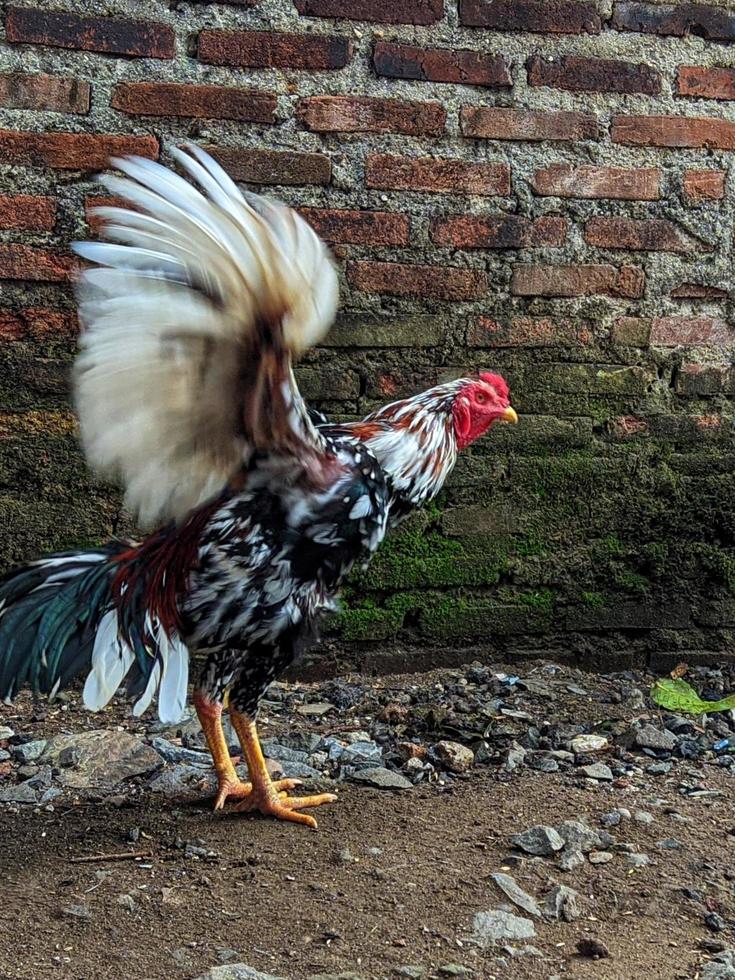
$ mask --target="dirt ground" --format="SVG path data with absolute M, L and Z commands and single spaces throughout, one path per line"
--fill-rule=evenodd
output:
M 564 773 L 478 766 L 468 775 L 392 793 L 346 783 L 338 785 L 339 801 L 318 811 L 318 832 L 246 815 L 210 813 L 207 800 L 168 801 L 140 791 L 46 807 L 16 806 L 0 812 L 0 975 L 3 980 L 143 978 L 194 978 L 228 959 L 289 980 L 342 975 L 381 980 L 407 964 L 426 968 L 425 976 L 464 975 L 479 978 L 563 978 L 694 980 L 709 957 L 707 942 L 733 947 L 735 820 L 732 773 L 716 766 L 696 766 L 701 785 L 725 795 L 692 799 L 678 792 L 684 778 L 694 775 L 683 759 L 667 777 L 588 785 Z M 631 843 L 651 858 L 650 865 L 632 870 L 620 859 L 563 873 L 550 858 L 519 857 L 509 845 L 509 835 L 532 826 L 582 818 L 599 829 L 601 816 L 618 807 L 651 811 L 655 820 L 647 825 L 628 820 L 613 829 L 618 841 Z M 582 917 L 571 923 L 536 921 L 534 945 L 542 956 L 508 956 L 499 948 L 483 950 L 471 941 L 474 914 L 504 905 L 490 874 L 505 869 L 528 892 L 539 896 L 559 882 L 579 891 Z M 35 718 L 28 702 L 0 710 L 0 720 L 36 737 L 93 726 L 88 715 L 76 710 Z M 576 953 L 576 942 L 586 935 L 602 940 L 610 950 L 609 959 L 585 959 Z M 79 857 L 128 851 L 145 852 L 138 860 L 77 863 Z M 727 928 L 716 935 L 703 922 L 707 911 L 721 914 Z M 679 849 L 661 849 L 656 842 L 675 836 Z M 606 681 L 587 677 L 589 690 Z M 568 717 L 572 707 L 555 708 Z

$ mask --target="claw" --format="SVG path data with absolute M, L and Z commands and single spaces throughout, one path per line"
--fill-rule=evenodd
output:
M 289 797 L 282 793 L 276 794 L 261 794 L 256 791 L 234 807 L 237 812 L 248 812 L 257 811 L 264 815 L 278 819 L 302 824 L 317 829 L 317 821 L 311 816 L 297 811 L 301 809 L 323 805 L 335 801 L 338 797 L 332 793 L 303 797 Z M 273 787 L 277 788 L 280 784 L 276 783 Z

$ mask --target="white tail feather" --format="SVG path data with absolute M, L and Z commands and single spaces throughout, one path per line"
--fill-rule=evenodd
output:
M 93 711 L 100 710 L 111 700 L 133 663 L 135 658 L 128 645 L 119 639 L 117 613 L 113 610 L 103 615 L 97 630 L 91 661 L 92 667 L 86 679 L 83 691 L 83 701 L 86 707 Z
M 186 706 L 188 679 L 188 650 L 178 637 L 174 636 L 169 640 L 165 630 L 159 625 L 156 631 L 156 636 L 163 666 L 158 697 L 158 708 L 160 720 L 165 723 L 176 723 L 182 718 Z
M 192 182 L 153 162 L 137 158 L 113 161 L 124 175 L 102 178 L 108 189 L 138 209 L 102 208 L 99 214 L 110 223 L 104 233 L 109 241 L 78 244 L 77 252 L 98 266 L 81 273 L 78 308 L 84 328 L 76 370 L 76 398 L 84 444 L 92 466 L 123 479 L 128 504 L 146 525 L 179 518 L 221 490 L 248 452 L 238 412 L 242 404 L 242 355 L 259 323 L 281 322 L 285 344 L 294 355 L 316 342 L 330 326 L 337 305 L 337 279 L 326 249 L 311 228 L 289 208 L 242 193 L 218 165 L 202 150 L 189 146 L 187 154 L 172 148 L 171 153 Z

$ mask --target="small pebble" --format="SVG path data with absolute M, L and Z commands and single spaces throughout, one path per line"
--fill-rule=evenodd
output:
M 601 941 L 592 937 L 584 937 L 578 941 L 576 948 L 582 957 L 597 959 L 608 958 L 610 955 L 608 947 Z

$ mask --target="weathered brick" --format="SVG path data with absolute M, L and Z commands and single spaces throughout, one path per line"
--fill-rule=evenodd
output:
M 692 204 L 723 199 L 725 195 L 725 184 L 728 172 L 720 170 L 688 170 L 684 172 L 683 183 L 683 192 L 686 202 Z
M 299 209 L 301 214 L 325 241 L 335 243 L 364 244 L 378 246 L 397 246 L 409 244 L 410 220 L 407 215 L 378 211 L 344 210 L 304 207 Z
M 128 56 L 164 59 L 173 59 L 175 52 L 175 35 L 172 27 L 161 23 L 99 16 L 87 16 L 68 12 L 43 10 L 35 8 L 9 7 L 6 18 L 6 39 L 12 43 L 29 43 Z
M 728 294 L 727 290 L 717 287 L 696 283 L 685 283 L 680 286 L 674 288 L 670 294 L 671 298 L 676 299 L 700 299 L 715 300 L 728 298 Z
M 220 163 L 233 179 L 247 183 L 266 185 L 328 185 L 331 179 L 331 162 L 329 157 L 319 153 L 267 150 L 252 150 L 215 146 L 204 147 Z
M 648 346 L 672 347 L 679 346 L 707 346 L 730 345 L 735 341 L 735 326 L 729 324 L 723 319 L 705 316 L 697 317 L 675 316 L 661 317 L 624 317 L 617 321 L 612 330 L 612 339 L 617 342 L 643 347 Z
M 611 341 L 628 346 L 645 347 L 649 345 L 651 330 L 651 322 L 650 318 L 630 317 L 620 317 L 613 325 L 611 331 Z
M 26 230 L 49 231 L 54 228 L 56 217 L 56 202 L 54 198 L 34 195 L 16 195 L 14 196 L 0 196 L 0 229 L 7 230 Z
M 314 17 L 337 18 L 373 22 L 396 24 L 431 25 L 444 18 L 444 0 L 401 0 L 400 4 L 392 0 L 294 0 L 295 5 L 301 15 Z
M 331 366 L 320 367 L 308 366 L 300 366 L 295 369 L 297 381 L 304 397 L 311 400 L 321 400 L 350 399 L 360 395 L 360 380 L 358 375 L 353 371 Z
M 623 116 L 619 114 L 612 119 L 611 137 L 614 142 L 633 145 L 673 147 L 706 147 L 718 149 L 735 149 L 735 122 L 724 119 L 667 115 L 654 116 L 638 115 Z
M 661 75 L 657 70 L 645 64 L 622 61 L 566 55 L 555 57 L 535 55 L 527 61 L 528 81 L 531 86 L 547 86 L 572 91 L 639 93 L 653 95 L 661 93 Z
M 74 259 L 69 255 L 21 244 L 0 244 L 0 279 L 57 282 L 67 281 L 70 277 Z
M 18 310 L 0 309 L 0 340 L 7 341 L 43 340 L 50 336 L 69 339 L 77 334 L 79 327 L 75 312 L 35 307 L 28 307 Z
M 682 3 L 661 5 L 643 2 L 617 2 L 615 6 L 612 21 L 613 29 L 682 37 L 690 34 L 712 41 L 735 41 L 735 13 L 723 9 L 713 4 Z
M 574 394 L 584 392 L 592 395 L 613 396 L 626 396 L 645 393 L 656 376 L 654 371 L 638 366 L 622 366 L 618 364 L 589 364 L 545 363 L 537 365 L 530 366 L 524 375 L 524 388 L 529 390 L 550 388 L 554 392 Z
M 0 74 L 0 107 L 10 109 L 25 109 L 82 114 L 89 112 L 91 87 L 88 82 L 78 80 L 72 77 L 13 72 Z
M 156 159 L 159 153 L 158 139 L 151 136 L 81 134 L 64 132 L 37 133 L 0 130 L 0 162 L 35 167 L 47 166 L 58 169 L 85 170 L 98 170 L 107 167 L 111 156 L 134 154 Z
M 460 113 L 461 127 L 464 136 L 468 137 L 505 140 L 560 141 L 595 139 L 598 134 L 597 118 L 589 114 L 572 111 L 553 111 L 549 112 L 506 108 L 463 106 Z
M 336 322 L 325 338 L 320 341 L 320 346 L 354 348 L 434 348 L 442 342 L 444 331 L 444 323 L 440 317 L 425 315 L 393 315 L 388 318 L 362 313 L 343 313 L 338 315 Z
M 677 394 L 688 396 L 712 396 L 720 394 L 730 394 L 734 391 L 735 373 L 730 363 L 709 364 L 691 363 L 683 363 L 677 373 L 674 388 Z
M 635 219 L 598 216 L 590 219 L 585 225 L 585 241 L 590 245 L 603 248 L 648 251 L 664 251 L 685 254 L 692 250 L 690 245 L 675 223 L 666 219 Z M 711 250 L 698 242 L 697 248 L 701 251 Z
M 482 316 L 469 328 L 468 343 L 471 347 L 491 348 L 534 347 L 564 347 L 589 345 L 593 339 L 593 334 L 589 325 L 576 323 L 568 320 L 555 320 L 549 317 L 535 317 L 531 316 L 517 317 L 500 322 L 492 317 Z
M 413 295 L 451 301 L 476 300 L 485 295 L 488 288 L 488 278 L 484 272 L 457 268 L 372 261 L 355 261 L 348 264 L 348 279 L 353 286 L 363 291 L 392 295 Z
M 112 107 L 127 114 L 166 116 L 233 119 L 248 122 L 275 123 L 276 96 L 272 93 L 215 85 L 194 85 L 186 84 L 141 82 L 137 83 L 122 83 L 115 86 L 111 103 Z
M 204 30 L 199 35 L 197 56 L 200 61 L 211 64 L 236 67 L 301 69 L 322 70 L 344 68 L 352 59 L 352 43 L 348 38 L 335 36 L 278 33 L 265 31 L 228 32 L 220 30 Z
M 406 79 L 456 83 L 496 88 L 513 86 L 508 63 L 501 55 L 486 54 L 469 50 L 437 48 L 426 48 L 380 41 L 375 46 L 373 60 L 376 73 L 383 76 Z
M 548 33 L 599 33 L 601 29 L 601 20 L 594 3 L 569 0 L 460 0 L 460 21 L 463 25 L 473 27 L 484 27 L 496 30 Z
M 436 245 L 451 246 L 461 249 L 480 248 L 513 248 L 547 246 L 561 246 L 566 239 L 567 219 L 552 216 L 533 219 L 511 214 L 485 217 L 469 215 L 456 215 L 432 220 L 430 228 L 431 239 Z
M 510 195 L 510 167 L 505 163 L 477 163 L 451 159 L 443 159 L 430 157 L 412 158 L 388 154 L 369 154 L 365 174 L 366 187 L 380 189 L 419 191 L 433 193 L 449 193 L 506 196 Z
M 686 628 L 690 623 L 691 610 L 686 602 L 667 602 L 658 604 L 644 603 L 616 603 L 612 608 L 581 608 L 570 610 L 566 617 L 566 627 L 571 630 L 637 630 Z
M 84 203 L 85 211 L 85 217 L 91 233 L 98 234 L 102 227 L 103 223 L 101 219 L 94 213 L 96 208 L 103 207 L 120 207 L 128 209 L 134 209 L 130 203 L 118 197 L 97 195 L 86 196 Z
M 627 200 L 658 200 L 661 196 L 661 172 L 656 168 L 626 168 L 587 166 L 575 167 L 569 164 L 555 164 L 536 171 L 532 183 L 534 193 L 543 196 L 556 196 L 566 198 L 581 198 L 596 199 L 601 198 Z
M 628 415 L 615 417 L 608 420 L 606 427 L 608 436 L 617 441 L 625 441 L 650 436 L 651 432 L 651 427 L 648 421 L 640 417 Z
M 678 73 L 678 93 L 683 96 L 699 97 L 712 99 L 729 100 L 735 99 L 735 69 L 727 68 L 710 68 L 699 66 L 680 66 Z
M 346 96 L 316 96 L 299 99 L 298 116 L 307 129 L 317 132 L 391 132 L 420 136 L 438 136 L 444 133 L 446 111 L 439 102 L 414 102 L 368 97 Z
M 642 269 L 634 266 L 623 266 L 619 268 L 608 265 L 522 265 L 513 266 L 511 289 L 513 295 L 572 297 L 590 295 L 607 295 L 626 298 L 639 298 L 643 295 L 645 275 Z

